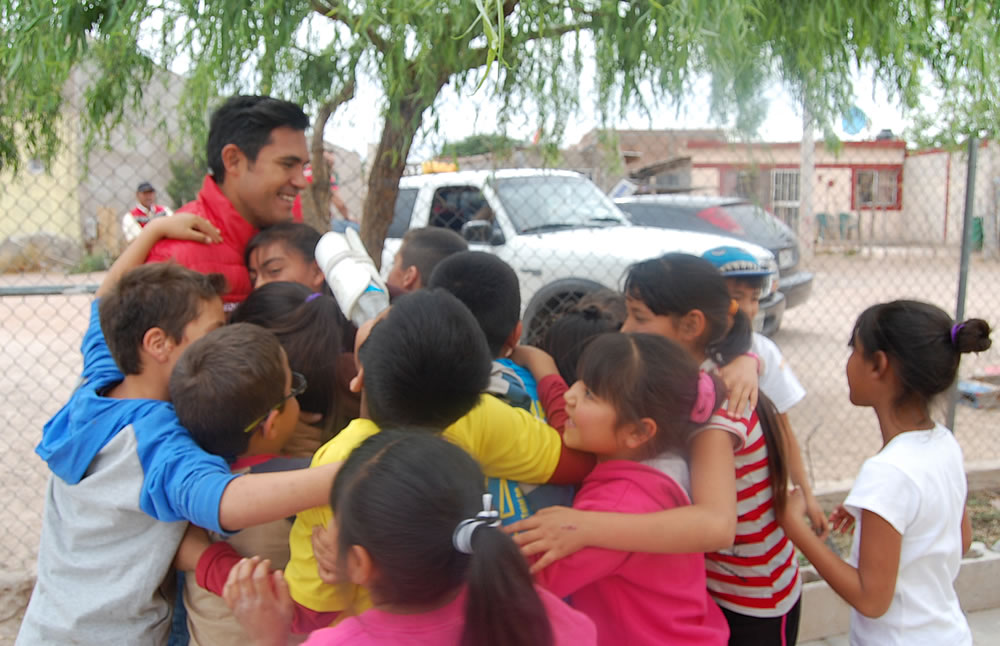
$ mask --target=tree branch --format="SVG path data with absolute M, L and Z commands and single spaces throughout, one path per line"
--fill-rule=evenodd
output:
M 509 43 L 512 48 L 520 47 L 529 42 L 542 39 L 557 38 L 569 33 L 590 28 L 593 24 L 593 20 L 568 24 L 542 32 L 536 31 L 524 32 L 511 37 Z M 489 47 L 468 49 L 463 57 L 463 71 L 477 67 L 482 64 L 486 57 Z
M 352 32 L 357 33 L 356 27 L 359 22 L 358 17 L 353 14 L 338 0 L 311 0 L 313 10 L 323 16 L 346 25 Z M 385 54 L 389 48 L 388 43 L 377 33 L 373 27 L 369 27 L 362 33 L 379 52 Z

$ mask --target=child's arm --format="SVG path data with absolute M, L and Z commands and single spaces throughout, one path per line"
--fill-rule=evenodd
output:
M 967 507 L 963 511 L 963 515 L 961 523 L 962 551 L 964 555 L 970 549 L 973 538 L 973 532 L 970 518 Z
M 529 370 L 536 381 L 539 398 L 546 415 L 546 422 L 561 433 L 564 429 L 568 416 L 565 411 L 565 403 L 564 394 L 568 388 L 563 378 L 559 375 L 557 366 L 551 356 L 541 349 L 530 346 L 519 345 L 513 348 L 511 360 Z
M 790 479 L 795 486 L 802 491 L 806 505 L 806 512 L 813 530 L 821 540 L 825 540 L 829 534 L 829 527 L 824 513 L 821 507 L 814 497 L 806 471 L 797 437 L 791 428 L 787 413 L 779 413 L 778 418 L 786 442 L 784 454 Z
M 839 596 L 866 617 L 877 618 L 887 611 L 892 602 L 899 565 L 902 536 L 889 522 L 877 514 L 866 509 L 862 510 L 859 554 L 857 569 L 844 561 L 825 544 L 811 529 L 805 521 L 805 499 L 801 491 L 796 490 L 789 493 L 781 521 L 786 534 Z
M 328 504 L 333 481 L 342 463 L 338 462 L 316 467 L 282 472 L 246 474 L 233 479 L 224 490 L 219 506 L 219 523 L 225 531 L 237 531 L 244 528 L 292 516 L 304 510 Z
M 130 270 L 143 264 L 154 244 L 163 238 L 198 241 L 207 244 L 222 242 L 221 235 L 217 228 L 202 217 L 188 213 L 179 213 L 169 217 L 162 217 L 151 220 L 138 236 L 122 253 L 110 268 L 95 295 L 96 298 L 100 298 L 119 282 L 122 276 Z
M 646 514 L 626 514 L 575 510 L 562 507 L 545 508 L 532 516 L 506 527 L 527 556 L 542 555 L 532 568 L 533 573 L 587 546 L 632 552 L 657 553 L 693 553 L 714 551 L 728 547 L 733 543 L 737 518 L 732 435 L 722 429 L 708 428 L 697 434 L 692 441 L 690 457 L 692 482 L 692 505 Z

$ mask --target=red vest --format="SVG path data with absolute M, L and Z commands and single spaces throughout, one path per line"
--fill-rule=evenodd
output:
M 208 245 L 199 242 L 164 239 L 156 243 L 146 259 L 147 263 L 171 260 L 202 273 L 221 273 L 226 277 L 229 288 L 222 301 L 227 304 L 237 304 L 246 299 L 252 288 L 244 261 L 244 253 L 247 243 L 258 231 L 241 216 L 220 190 L 211 176 L 207 174 L 196 200 L 181 207 L 177 211 L 196 214 L 208 220 L 220 230 L 223 239 L 221 243 Z
M 153 217 L 157 217 L 166 215 L 166 210 L 163 206 L 153 204 L 148 212 L 138 205 L 130 211 L 130 213 L 139 225 L 143 228 Z

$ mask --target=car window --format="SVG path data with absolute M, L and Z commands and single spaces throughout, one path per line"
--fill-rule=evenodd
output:
M 592 182 L 581 176 L 542 175 L 526 177 L 512 177 L 496 179 L 494 185 L 500 200 L 512 223 L 519 233 L 526 233 L 565 228 L 617 225 L 623 223 L 624 219 L 617 208 Z
M 398 193 L 394 208 L 393 219 L 388 231 L 387 237 L 392 238 L 400 238 L 405 234 L 409 227 L 418 191 L 418 189 L 400 189 Z
M 438 189 L 433 196 L 429 226 L 449 228 L 460 233 L 465 223 L 473 220 L 494 221 L 494 214 L 481 191 L 474 187 L 463 186 L 459 187 L 443 187 Z
M 698 217 L 699 208 L 687 206 L 658 203 L 637 203 L 633 202 L 618 204 L 634 224 L 642 226 L 652 226 L 672 228 L 690 231 L 713 233 L 719 233 L 712 223 Z

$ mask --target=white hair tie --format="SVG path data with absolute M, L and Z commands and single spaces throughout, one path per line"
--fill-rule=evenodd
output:
M 473 554 L 471 542 L 474 533 L 479 526 L 500 527 L 499 511 L 492 509 L 492 494 L 486 493 L 482 495 L 483 509 L 473 518 L 463 520 L 458 524 L 453 533 L 453 545 L 457 551 L 466 554 Z

